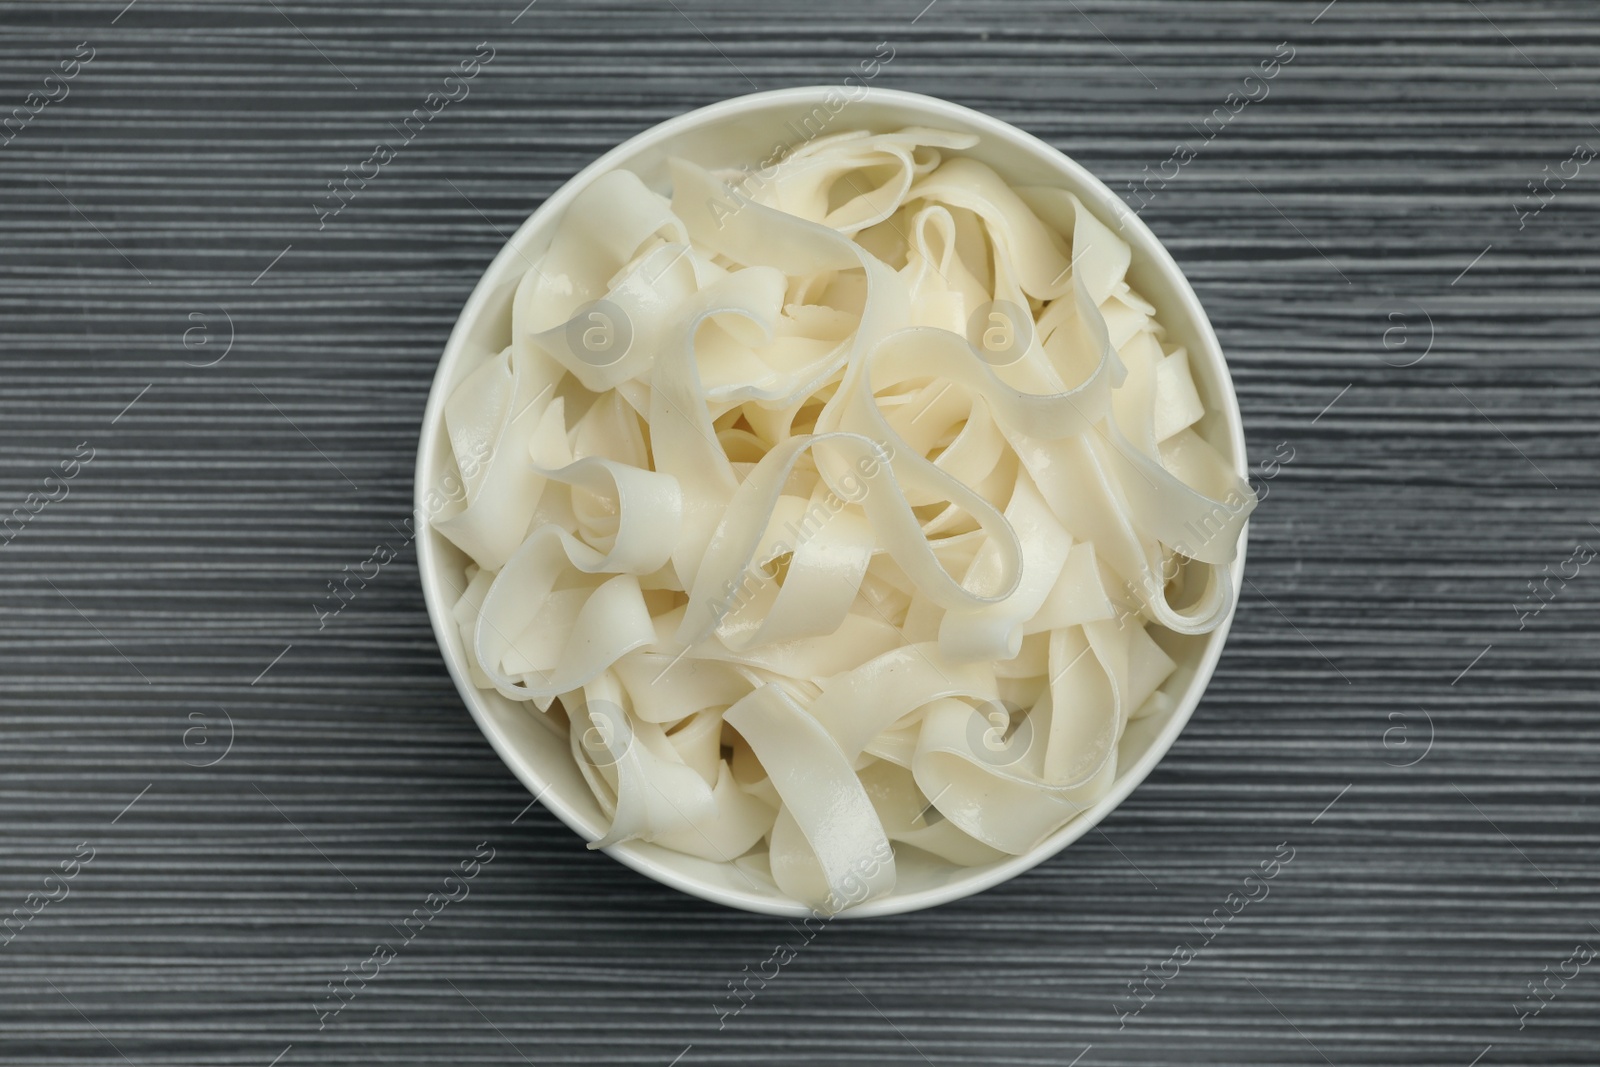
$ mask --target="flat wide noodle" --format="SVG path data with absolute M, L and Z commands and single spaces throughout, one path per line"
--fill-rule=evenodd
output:
M 434 525 L 471 560 L 456 609 L 474 683 L 552 717 L 611 826 L 594 848 L 638 839 L 716 862 L 825 913 L 892 891 L 897 847 L 971 867 L 1029 851 L 1107 793 L 1118 775 L 1118 745 L 1131 719 L 1171 712 L 1174 636 L 1209 632 L 1231 609 L 1230 565 L 1255 497 L 1201 428 L 1207 408 L 1186 349 L 1170 344 L 1156 309 L 1129 286 L 1130 247 L 1066 190 L 1014 186 L 973 156 L 974 136 L 911 128 L 818 137 L 772 166 L 740 176 L 673 159 L 670 194 L 619 170 L 579 193 L 514 295 L 510 344 L 458 381 L 444 412 L 461 489 Z

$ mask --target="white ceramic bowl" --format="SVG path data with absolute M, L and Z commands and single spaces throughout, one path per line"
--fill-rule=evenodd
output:
M 667 158 L 680 155 L 707 166 L 757 165 L 835 108 L 844 90 L 834 85 L 759 93 L 721 102 L 669 120 L 624 142 L 589 165 L 542 204 L 494 259 L 468 300 L 445 348 L 424 414 L 416 472 L 419 568 L 431 623 L 454 682 L 485 735 L 508 766 L 547 808 L 589 842 L 604 835 L 604 817 L 570 754 L 569 744 L 526 707 L 472 684 L 451 609 L 464 582 L 465 556 L 424 522 L 429 491 L 442 485 L 453 465 L 443 424 L 444 401 L 467 372 L 509 344 L 511 296 L 529 261 L 543 253 L 574 195 L 602 173 L 625 167 L 665 194 Z M 994 118 L 942 100 L 906 92 L 856 87 L 848 104 L 827 120 L 826 133 L 866 128 L 880 133 L 913 124 L 977 134 L 982 140 L 967 153 L 983 160 L 1014 184 L 1052 184 L 1072 191 L 1132 246 L 1131 283 L 1155 307 L 1172 340 L 1187 347 L 1196 381 L 1209 410 L 1200 431 L 1245 474 L 1246 454 L 1237 402 L 1218 341 L 1185 276 L 1148 228 L 1110 190 L 1080 165 L 1034 137 Z M 1093 828 L 1149 774 L 1190 718 L 1218 661 L 1233 616 L 1205 636 L 1179 639 L 1179 668 L 1163 687 L 1178 698 L 1171 713 L 1134 720 L 1120 743 L 1116 783 L 1102 800 L 1026 854 L 977 868 L 961 868 L 903 849 L 895 891 L 844 913 L 860 917 L 900 913 L 949 902 L 996 885 L 1046 860 Z M 638 841 L 606 849 L 619 861 L 673 888 L 733 907 L 787 917 L 809 915 L 809 909 L 774 890 L 761 892 L 733 865 L 711 862 Z M 1245 533 L 1241 533 L 1238 565 L 1233 569 L 1236 600 L 1242 578 Z

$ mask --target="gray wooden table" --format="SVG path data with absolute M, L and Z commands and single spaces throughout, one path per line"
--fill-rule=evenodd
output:
M 1284 2 L 586 0 L 255 2 L 56 0 L 0 4 L 0 320 L 0 647 L 0 917 L 0 1002 L 0 1062 L 7 1064 L 1113 1064 L 1593 1064 L 1600 1061 L 1597 661 L 1600 253 L 1600 8 L 1581 2 Z M 478 733 L 447 678 L 426 621 L 406 532 L 415 436 L 436 359 L 460 306 L 505 235 L 579 167 L 622 138 L 689 108 L 756 89 L 840 81 L 886 42 L 894 54 L 874 83 L 943 95 L 1021 125 L 1064 149 L 1130 197 L 1189 274 L 1230 354 L 1254 461 L 1281 460 L 1252 527 L 1248 583 L 1228 651 L 1192 724 L 1153 776 L 1102 828 L 1042 868 L 977 898 L 896 920 L 831 924 L 807 944 L 794 926 L 684 898 L 588 851 L 520 788 Z M 331 218 L 326 184 L 362 164 L 481 42 L 494 59 Z M 456 866 L 492 848 L 493 861 L 390 960 L 370 960 Z M 331 582 L 382 547 L 399 553 L 340 614 L 318 621 Z M 1205 925 L 1280 844 L 1294 853 L 1263 899 Z M 727 993 L 783 944 L 796 955 L 745 1004 Z

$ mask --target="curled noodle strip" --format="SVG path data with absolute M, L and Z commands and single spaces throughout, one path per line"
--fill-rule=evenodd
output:
M 1130 721 L 1166 709 L 1176 639 L 1212 630 L 1231 608 L 1229 566 L 1254 496 L 1198 428 L 1206 410 L 1184 349 L 1171 345 L 1154 309 L 1128 285 L 1129 247 L 1067 191 L 1014 187 L 969 155 L 973 136 L 916 128 L 881 134 L 850 132 L 808 142 L 753 184 L 673 159 L 669 197 L 624 170 L 600 177 L 574 199 L 549 248 L 515 293 L 510 345 L 457 384 L 445 411 L 465 494 L 435 525 L 472 560 L 456 612 L 476 680 L 559 724 L 610 828 L 595 848 L 635 839 L 721 862 L 819 909 L 835 911 L 892 890 L 899 847 L 967 866 L 1026 852 L 1108 792 L 1118 772 L 1118 745 Z

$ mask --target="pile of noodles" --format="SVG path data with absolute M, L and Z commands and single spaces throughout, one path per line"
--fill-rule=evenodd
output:
M 1153 307 L 1128 286 L 1129 246 L 1065 190 L 1011 186 L 965 151 L 974 137 L 911 127 L 892 134 L 847 133 L 812 141 L 760 174 L 717 173 L 674 159 L 669 199 L 624 169 L 600 176 L 579 194 L 515 295 L 511 346 L 470 372 L 447 399 L 446 424 L 466 494 L 435 526 L 472 559 L 456 611 L 475 681 L 561 724 L 611 829 L 597 847 L 634 839 L 729 863 L 795 899 L 832 912 L 892 888 L 896 845 L 972 866 L 1027 851 L 1110 790 L 1128 721 L 1170 707 L 1171 634 L 1204 634 L 1229 613 L 1229 566 L 1254 495 L 1196 428 L 1205 411 L 1183 348 L 1170 345 Z

